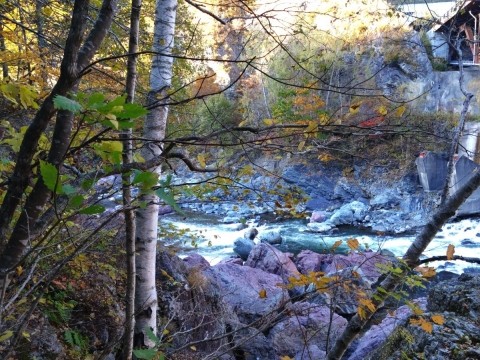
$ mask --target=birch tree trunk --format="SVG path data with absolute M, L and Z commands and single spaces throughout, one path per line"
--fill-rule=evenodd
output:
M 161 142 L 165 136 L 166 122 L 168 114 L 168 107 L 162 99 L 171 85 L 173 58 L 170 56 L 174 43 L 175 24 L 177 5 L 177 0 L 157 0 L 156 5 L 153 50 L 156 54 L 152 60 L 152 66 L 150 74 L 150 89 L 147 99 L 147 107 L 149 111 L 145 121 L 143 138 L 147 139 L 141 151 L 143 158 L 147 160 L 160 156 L 162 149 Z M 156 263 L 156 250 L 158 230 L 158 214 L 159 208 L 157 195 L 153 194 L 146 194 L 141 197 L 140 201 L 147 204 L 143 209 L 139 209 L 136 214 L 136 257 L 135 330 L 134 341 L 135 347 L 151 346 L 154 344 L 145 335 L 145 330 L 150 329 L 156 334 L 157 322 L 157 297 L 155 277 Z M 161 171 L 160 166 L 149 170 L 160 175 Z

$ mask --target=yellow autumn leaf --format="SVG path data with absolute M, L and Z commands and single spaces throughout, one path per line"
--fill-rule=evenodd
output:
M 313 121 L 308 121 L 308 125 L 306 129 L 305 128 L 305 133 L 309 134 L 310 133 L 317 131 L 318 127 L 318 125 Z
M 280 356 L 280 360 L 294 360 L 292 358 L 286 355 L 284 356 Z
M 445 321 L 444 317 L 442 315 L 438 314 L 431 316 L 431 320 L 436 324 L 439 325 L 443 325 Z
M 367 315 L 365 310 L 362 306 L 358 306 L 357 308 L 357 312 L 360 318 L 363 320 L 367 318 Z
M 332 156 L 328 154 L 324 153 L 325 154 L 322 154 L 317 157 L 318 159 L 319 160 L 323 162 L 328 162 L 334 159 L 333 156 Z
M 204 153 L 201 153 L 197 155 L 197 160 L 201 168 L 205 168 L 206 166 L 206 158 Z
M 326 114 L 321 114 L 318 119 L 321 126 L 322 125 L 326 125 L 330 123 L 330 116 L 329 116 Z
M 8 339 L 13 336 L 13 331 L 9 330 L 6 331 L 0 334 L 0 342 L 4 341 Z
M 447 250 L 446 257 L 447 255 L 447 260 L 453 260 L 454 255 L 455 251 L 455 246 L 451 244 L 449 244 Z
M 395 112 L 396 116 L 400 117 L 404 114 L 406 110 L 406 106 L 404 105 L 402 105 L 398 107 Z
M 388 114 L 388 108 L 387 110 L 386 106 L 382 105 L 378 107 L 377 111 L 379 114 L 384 116 Z
M 303 149 L 305 145 L 305 141 L 301 141 L 298 145 L 297 149 L 298 151 L 302 151 L 302 149 Z
M 262 299 L 267 298 L 267 293 L 266 289 L 264 289 L 262 288 L 259 292 L 259 298 Z
M 240 127 L 241 127 L 245 126 L 248 122 L 248 120 L 245 120 L 241 122 L 237 125 Z
M 369 299 L 360 299 L 359 302 L 364 308 L 366 308 L 372 312 L 374 312 L 376 308 L 372 301 Z
M 361 104 L 354 104 L 350 106 L 349 110 L 350 114 L 354 114 L 358 113 Z
M 265 119 L 264 118 L 263 123 L 268 126 L 274 125 L 275 121 L 274 119 Z
M 348 238 L 347 243 L 348 247 L 352 250 L 354 250 L 358 249 L 359 245 L 359 241 L 357 239 L 353 238 L 349 239 Z
M 197 349 L 196 347 L 192 345 L 191 347 L 190 345 L 190 349 L 194 351 L 198 350 Z
M 23 275 L 22 274 L 24 270 L 22 266 L 18 266 L 17 268 L 16 266 L 16 272 L 17 276 Z
M 253 167 L 250 165 L 246 165 L 239 170 L 238 175 L 239 176 L 249 176 L 253 175 Z

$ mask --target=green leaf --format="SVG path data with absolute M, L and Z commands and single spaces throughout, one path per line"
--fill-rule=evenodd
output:
M 81 185 L 82 189 L 86 191 L 92 188 L 93 184 L 94 184 L 94 180 L 92 179 L 86 179 L 88 180 L 84 180 Z
M 78 191 L 79 190 L 71 185 L 67 184 L 62 186 L 62 193 L 68 195 L 72 195 L 78 192 Z
M 13 336 L 13 332 L 12 330 L 8 330 L 0 334 L 0 342 L 6 341 L 7 340 L 11 337 Z
M 89 109 L 97 109 L 104 105 L 105 100 L 105 96 L 101 93 L 94 93 L 88 98 L 87 105 Z
M 125 96 L 120 96 L 109 102 L 98 108 L 98 112 L 99 111 L 104 114 L 106 114 L 111 113 L 114 108 L 118 106 L 122 106 L 123 107 L 125 103 L 126 96 L 124 95 Z
M 94 144 L 93 146 L 97 154 L 105 161 L 115 164 L 121 164 L 122 143 L 119 141 L 104 141 L 99 144 Z
M 77 113 L 83 110 L 82 106 L 76 101 L 60 95 L 56 95 L 54 98 L 53 103 L 54 101 L 54 107 L 59 110 L 65 110 L 70 111 L 74 113 Z
M 57 187 L 58 172 L 57 168 L 53 165 L 49 163 L 42 160 L 40 160 L 40 172 L 42 176 L 45 186 L 51 191 L 53 191 L 58 190 L 55 192 L 60 193 L 61 186 L 60 183 Z
M 160 341 L 159 339 L 153 332 L 150 328 L 147 328 L 145 332 L 148 338 L 158 346 L 160 345 Z
M 75 195 L 70 199 L 69 204 L 70 207 L 76 209 L 82 206 L 82 205 L 84 201 L 84 197 L 81 195 Z
M 88 207 L 78 212 L 81 214 L 83 214 L 90 215 L 103 213 L 106 210 L 105 207 L 101 205 L 96 204 L 94 205 L 88 206 Z
M 133 354 L 139 359 L 151 360 L 152 359 L 156 356 L 157 352 L 157 350 L 155 349 L 135 349 L 137 350 L 133 350 Z
M 142 191 L 146 191 L 157 185 L 158 181 L 158 175 L 157 173 L 145 171 L 146 172 L 140 172 L 136 174 L 133 180 L 133 184 L 140 184 L 141 189 Z
M 167 204 L 169 205 L 178 213 L 185 215 L 185 214 L 175 201 L 173 193 L 171 191 L 167 191 L 162 187 L 155 192 L 157 196 Z
M 116 114 L 118 118 L 123 119 L 133 119 L 146 115 L 148 112 L 144 107 L 138 104 L 125 104 L 122 111 Z

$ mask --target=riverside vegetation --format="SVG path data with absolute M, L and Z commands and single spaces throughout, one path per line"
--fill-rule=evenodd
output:
M 9 0 L 0 4 L 1 105 L 0 220 L 0 357 L 7 359 L 296 359 L 383 358 L 478 359 L 478 276 L 439 274 L 420 257 L 431 240 L 480 182 L 478 173 L 459 192 L 442 201 L 439 194 L 426 194 L 419 188 L 413 163 L 420 151 L 449 151 L 458 124 L 469 117 L 461 108 L 472 108 L 469 120 L 476 121 L 475 79 L 467 76 L 471 93 L 447 91 L 461 71 L 439 73 L 433 70 L 424 37 L 408 28 L 403 15 L 387 2 L 350 1 L 341 8 L 335 1 L 290 3 L 251 1 L 216 2 L 119 0 L 30 2 Z M 240 256 L 212 265 L 195 253 L 181 260 L 166 241 L 190 234 L 164 223 L 162 215 L 170 210 L 192 218 L 209 211 L 242 229 L 249 220 L 310 218 L 309 230 L 330 233 L 349 225 L 379 233 L 414 233 L 416 238 L 402 258 L 382 247 L 365 249 L 355 237 L 346 237 L 314 251 L 284 252 L 275 247 L 278 237 L 249 230 L 234 244 Z M 440 260 L 454 261 L 468 258 L 447 244 Z

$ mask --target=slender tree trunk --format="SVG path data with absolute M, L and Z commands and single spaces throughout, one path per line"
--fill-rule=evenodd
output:
M 45 17 L 43 13 L 43 9 L 45 5 L 45 0 L 35 0 L 35 21 L 37 29 L 37 40 L 39 55 L 42 62 L 40 69 L 39 69 L 44 86 L 46 85 L 48 80 L 47 65 L 47 42 L 44 36 L 44 31 Z
M 174 40 L 177 0 L 157 0 L 156 6 L 153 51 L 159 53 L 153 57 L 150 78 L 150 89 L 147 100 L 147 106 L 150 110 L 146 118 L 144 129 L 144 138 L 148 139 L 142 149 L 142 155 L 145 160 L 160 156 L 162 149 L 160 142 L 164 139 L 168 112 L 168 108 L 162 100 L 171 85 L 173 58 L 167 55 L 171 53 L 174 44 Z M 136 311 L 135 328 L 135 347 L 152 346 L 152 342 L 145 336 L 145 329 L 151 329 L 156 335 L 157 321 L 157 296 L 155 278 L 157 237 L 158 233 L 158 212 L 159 208 L 157 195 L 147 194 L 141 197 L 140 201 L 147 203 L 146 207 L 137 211 L 136 216 L 137 237 L 136 242 L 136 275 L 137 273 L 135 307 Z M 160 166 L 149 170 L 161 174 Z
M 127 269 L 126 310 L 126 319 L 122 360 L 131 360 L 132 356 L 134 341 L 135 311 L 135 288 L 136 284 L 135 245 L 136 232 L 134 211 L 131 207 L 132 200 L 131 177 L 130 173 L 122 173 L 123 193 L 123 201 L 125 208 L 125 223 L 126 243 Z M 142 0 L 132 0 L 130 24 L 129 53 L 134 54 L 138 52 L 139 34 L 140 16 Z M 126 90 L 127 96 L 126 102 L 131 104 L 134 100 L 137 76 L 137 55 L 130 55 L 128 59 L 127 68 Z M 123 152 L 122 156 L 124 164 L 130 164 L 133 160 L 133 143 L 131 138 L 133 130 L 129 129 L 122 132 L 121 137 L 123 144 Z
M 6 50 L 5 39 L 3 35 L 3 21 L 0 20 L 0 51 L 2 51 L 2 52 Z M 2 75 L 3 79 L 5 79 L 9 77 L 9 73 L 8 64 L 4 62 L 1 63 L 2 67 Z
M 26 132 L 19 151 L 13 174 L 9 181 L 9 186 L 0 210 L 0 294 L 8 285 L 8 277 L 4 275 L 9 273 L 18 263 L 27 249 L 30 241 L 35 235 L 30 232 L 50 197 L 50 192 L 45 186 L 40 176 L 32 191 L 27 198 L 25 206 L 6 244 L 1 241 L 7 237 L 13 219 L 13 215 L 17 208 L 28 184 L 32 173 L 31 164 L 38 145 L 38 140 L 55 113 L 53 98 L 57 95 L 66 95 L 70 92 L 75 90 L 79 80 L 78 76 L 83 68 L 90 62 L 104 38 L 112 22 L 117 0 L 104 0 L 98 18 L 83 45 L 81 46 L 87 21 L 89 0 L 75 0 L 70 31 L 67 40 L 61 67 L 61 73 L 57 83 L 38 111 Z M 47 161 L 59 168 L 69 145 L 73 121 L 73 115 L 65 111 L 60 111 L 57 117 L 52 142 Z

